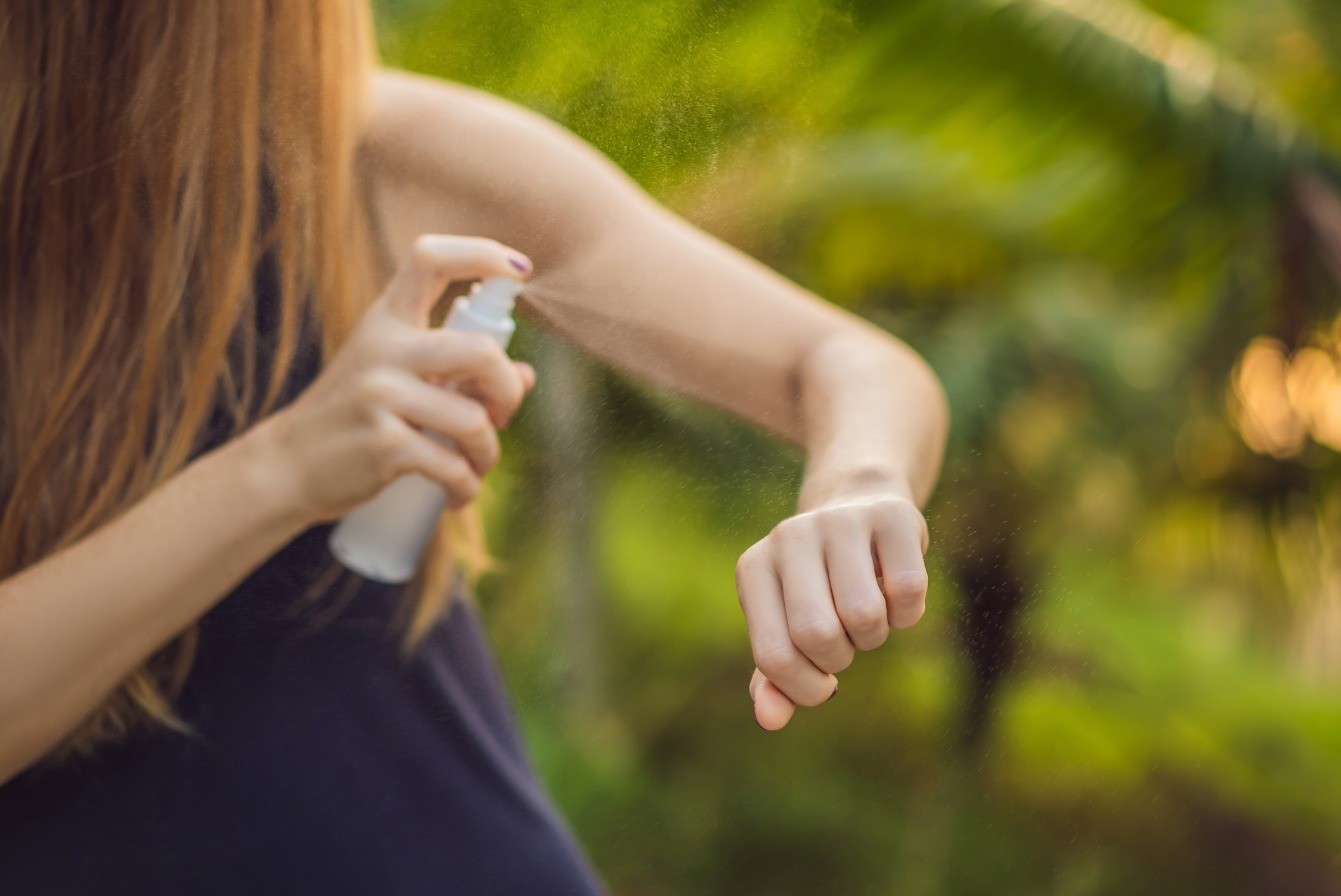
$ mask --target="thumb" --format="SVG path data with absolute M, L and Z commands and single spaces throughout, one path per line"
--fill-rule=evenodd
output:
M 770 731 L 779 730 L 790 721 L 796 710 L 796 705 L 756 668 L 751 681 L 750 691 L 753 702 L 756 722 L 760 727 Z
M 534 386 L 537 380 L 537 375 L 534 367 L 530 364 L 523 361 L 514 361 L 520 372 L 522 377 L 525 391 L 529 392 Z

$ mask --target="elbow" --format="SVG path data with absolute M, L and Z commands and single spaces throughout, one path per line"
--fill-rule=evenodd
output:
M 950 405 L 947 393 L 940 379 L 926 359 L 905 342 L 872 324 L 859 320 L 855 329 L 847 329 L 822 339 L 813 346 L 799 366 L 798 383 L 823 382 L 831 388 L 857 380 L 868 380 L 874 376 L 893 386 L 899 396 L 899 405 L 921 425 L 938 454 L 942 451 L 948 437 L 950 422 Z
M 905 479 L 920 507 L 928 500 L 938 478 L 949 435 L 950 407 L 946 390 L 928 362 L 910 346 L 880 328 L 862 321 L 857 327 L 846 327 L 821 339 L 811 347 L 802 364 L 798 425 L 805 447 L 822 451 L 835 439 L 858 439 L 855 448 L 873 462 L 888 464 L 891 475 Z
M 26 770 L 31 765 L 35 762 L 37 758 L 25 758 L 21 756 L 22 751 L 17 744 L 7 737 L 4 742 L 0 742 L 0 787 L 3 787 Z M 3 730 L 9 731 L 13 730 L 12 726 L 6 725 Z
M 43 735 L 30 714 L 10 703 L 0 713 L 0 788 L 43 761 L 55 747 L 55 741 Z
M 0 789 L 30 769 L 47 762 L 55 747 L 38 747 L 30 742 L 25 743 L 22 738 L 11 738 L 7 737 L 4 742 L 0 742 Z
M 943 452 L 949 433 L 951 410 L 948 395 L 941 380 L 927 361 L 908 345 L 892 337 L 887 337 L 891 349 L 900 359 L 905 372 L 902 380 L 906 388 L 916 394 L 920 405 L 925 407 L 930 431 L 934 438 L 937 454 Z
M 909 454 L 907 461 L 908 482 L 918 507 L 925 507 L 931 496 L 940 477 L 949 437 L 951 412 L 948 395 L 940 379 L 927 361 L 911 347 L 892 337 L 886 337 L 887 351 L 892 359 L 892 379 L 901 395 L 899 403 L 908 422 Z

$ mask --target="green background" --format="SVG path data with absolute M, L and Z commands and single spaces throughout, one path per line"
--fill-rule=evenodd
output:
M 491 550 L 509 565 L 479 583 L 478 597 L 542 776 L 615 893 L 924 894 L 1341 893 L 1341 494 L 1328 407 L 1341 407 L 1341 379 L 1273 388 L 1269 362 L 1311 345 L 1334 371 L 1341 247 L 1332 152 L 1341 140 L 1341 13 L 1322 0 L 1164 0 L 1160 3 L 964 0 L 619 3 L 382 0 L 377 7 L 384 62 L 482 87 L 553 117 L 601 149 L 663 202 L 826 298 L 889 329 L 929 357 L 952 398 L 953 432 L 943 481 L 928 512 L 933 544 L 928 617 L 846 671 L 840 697 L 771 734 L 754 726 L 747 689 L 752 664 L 732 577 L 737 556 L 793 510 L 804 457 L 738 420 L 638 382 L 523 324 L 512 353 L 537 365 L 541 382 L 507 435 L 486 508 Z M 1239 361 L 1255 337 L 1264 359 L 1258 366 Z

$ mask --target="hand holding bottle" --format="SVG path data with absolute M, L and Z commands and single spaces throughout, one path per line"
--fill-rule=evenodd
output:
M 442 485 L 450 507 L 462 507 L 477 496 L 482 476 L 500 459 L 496 429 L 506 425 L 536 381 L 532 366 L 510 360 L 496 341 L 483 334 L 427 327 L 430 310 L 450 282 L 504 276 L 522 279 L 532 268 L 525 256 L 490 239 L 426 234 L 419 238 L 381 296 L 371 305 L 349 338 L 314 382 L 295 401 L 258 425 L 284 460 L 295 499 L 315 523 L 340 518 L 405 473 L 417 473 Z M 451 445 L 431 437 L 419 428 L 449 437 Z M 456 389 L 440 388 L 438 382 L 452 383 Z

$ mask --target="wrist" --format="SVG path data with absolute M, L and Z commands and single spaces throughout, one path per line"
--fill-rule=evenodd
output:
M 876 461 L 849 464 L 838 468 L 829 468 L 807 472 L 798 495 L 798 510 L 802 512 L 835 503 L 858 500 L 871 497 L 902 497 L 917 506 L 915 494 L 908 474 L 894 464 Z
M 833 501 L 874 494 L 905 498 L 920 509 L 928 500 L 939 470 L 948 424 L 948 412 L 943 391 L 931 368 L 912 349 L 891 337 L 843 333 L 824 340 L 808 355 L 799 375 L 798 415 L 801 421 L 802 445 L 807 453 L 807 473 L 800 498 L 803 509 Z
M 251 496 L 268 521 L 285 530 L 296 534 L 320 521 L 319 516 L 305 501 L 299 486 L 300 480 L 296 466 L 290 460 L 279 434 L 282 411 L 258 422 L 230 444 L 240 487 Z

